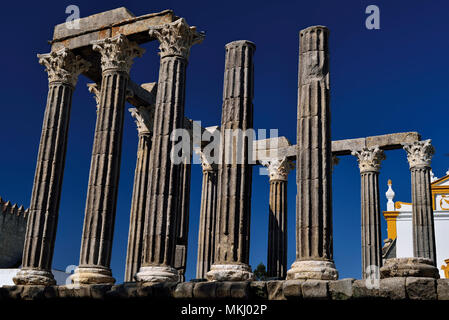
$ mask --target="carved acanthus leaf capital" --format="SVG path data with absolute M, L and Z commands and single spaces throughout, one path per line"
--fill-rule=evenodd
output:
M 287 181 L 288 176 L 289 172 L 295 168 L 294 163 L 286 158 L 286 157 L 279 159 L 261 160 L 261 164 L 266 167 L 267 167 L 269 175 L 270 181 L 277 180 Z
M 95 51 L 100 52 L 101 56 L 101 66 L 103 72 L 110 70 L 121 72 L 129 73 L 134 57 L 141 57 L 145 51 L 145 49 L 141 48 L 135 42 L 128 40 L 126 36 L 122 34 L 113 37 L 95 41 L 92 42 L 93 47 L 91 48 Z
M 89 83 L 87 84 L 88 90 L 91 94 L 92 93 L 96 102 L 97 111 L 98 113 L 98 108 L 99 110 L 101 100 L 100 99 L 100 93 L 101 91 L 98 85 L 99 84 L 93 83 Z
M 132 108 L 128 109 L 135 121 L 139 135 L 150 135 L 151 133 L 150 125 L 152 124 L 152 118 L 150 112 L 147 111 L 142 108 Z
M 369 148 L 365 147 L 361 150 L 354 150 L 351 154 L 357 157 L 357 160 L 359 165 L 360 173 L 369 172 L 379 172 L 381 164 L 381 161 L 386 159 L 384 152 L 377 146 Z
M 64 48 L 58 51 L 52 52 L 45 54 L 38 54 L 37 56 L 41 65 L 44 65 L 48 74 L 49 83 L 56 82 L 62 82 L 70 85 L 75 87 L 78 79 L 78 75 L 88 70 L 91 64 L 83 59 L 79 56 L 75 56 L 71 51 L 66 48 Z
M 187 60 L 188 60 L 191 47 L 195 44 L 200 43 L 204 40 L 205 36 L 204 32 L 197 32 L 195 27 L 188 25 L 184 18 L 181 18 L 173 22 L 159 26 L 151 27 L 149 31 L 150 36 L 157 38 L 160 44 L 159 49 L 160 50 L 159 54 L 161 58 L 169 56 L 179 56 Z
M 214 163 L 214 158 L 212 157 L 208 157 L 204 152 L 199 149 L 195 149 L 195 153 L 196 153 L 199 155 L 203 172 L 212 171 L 216 171 L 218 168 L 217 164 Z
M 432 157 L 435 152 L 435 150 L 431 143 L 431 139 L 421 141 L 416 141 L 412 143 L 402 145 L 404 149 L 407 153 L 407 158 L 409 163 L 410 169 L 417 167 L 430 167 Z

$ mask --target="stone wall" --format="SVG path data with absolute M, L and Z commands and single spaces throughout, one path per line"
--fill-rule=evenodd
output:
M 17 267 L 21 264 L 24 241 L 27 223 L 28 209 L 26 210 L 22 207 L 18 207 L 17 204 L 12 205 L 9 201 L 5 202 L 0 196 L 0 268 L 12 268 Z
M 345 279 L 332 281 L 318 280 L 259 281 L 225 282 L 184 282 L 180 283 L 168 282 L 149 285 L 133 282 L 116 285 L 91 285 L 78 287 L 68 286 L 4 286 L 0 288 L 0 300 L 61 300 L 85 298 L 90 300 L 143 299 L 187 300 L 191 301 L 214 300 L 220 301 L 230 299 L 243 301 L 290 300 L 386 300 L 449 300 L 449 279 L 439 279 L 408 277 L 406 278 L 392 278 L 380 280 L 380 287 L 371 289 L 367 287 L 365 280 Z

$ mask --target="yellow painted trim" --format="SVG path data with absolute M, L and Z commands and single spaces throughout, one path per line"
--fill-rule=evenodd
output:
M 431 185 L 437 184 L 441 182 L 443 182 L 447 180 L 449 180 L 449 175 L 447 175 L 443 177 L 438 179 L 431 183 Z
M 395 203 L 395 207 L 396 209 L 400 209 L 402 206 L 403 205 L 412 205 L 412 203 L 409 203 L 400 201 L 396 201 Z
M 434 186 L 436 187 L 431 187 L 432 195 L 432 202 L 433 210 L 436 210 L 436 203 L 435 203 L 437 194 L 438 195 L 442 195 L 449 194 L 449 186 Z
M 395 211 L 383 211 L 383 215 L 387 223 L 387 230 L 388 238 L 393 240 L 396 239 L 397 235 L 396 221 L 399 214 L 399 212 Z
M 446 267 L 445 265 L 441 266 L 441 268 L 444 272 L 445 276 L 445 278 L 448 278 L 449 280 L 449 259 L 445 259 L 444 262 L 446 263 Z

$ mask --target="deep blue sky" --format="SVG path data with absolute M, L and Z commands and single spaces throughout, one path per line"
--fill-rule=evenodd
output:
M 436 149 L 433 164 L 435 174 L 440 178 L 449 167 L 447 132 L 449 49 L 447 15 L 449 4 L 445 1 L 287 1 L 112 1 L 59 1 L 7 2 L 2 4 L 0 24 L 2 36 L 0 91 L 2 97 L 0 131 L 0 197 L 29 207 L 33 179 L 47 92 L 47 75 L 37 61 L 36 54 L 49 52 L 47 41 L 51 39 L 54 25 L 64 22 L 67 16 L 64 9 L 71 4 L 79 5 L 81 17 L 124 6 L 137 16 L 172 8 L 176 15 L 185 17 L 188 23 L 206 31 L 206 41 L 193 47 L 187 75 L 186 115 L 207 126 L 220 124 L 224 61 L 224 45 L 230 41 L 246 39 L 256 43 L 254 118 L 255 128 L 276 128 L 292 142 L 296 141 L 297 78 L 298 58 L 298 31 L 312 25 L 326 25 L 330 30 L 332 136 L 334 140 L 405 131 L 419 131 L 424 138 L 431 138 Z M 86 87 L 87 79 L 81 77 L 73 99 L 67 158 L 53 268 L 64 270 L 67 265 L 78 264 L 91 152 L 96 115 L 94 100 Z M 334 226 L 334 258 L 341 277 L 361 277 L 361 263 L 359 171 L 354 156 L 343 157 L 335 169 L 333 182 Z M 137 143 L 137 133 L 130 115 L 125 120 L 121 176 L 111 268 L 119 283 L 123 281 L 132 189 Z M 267 176 L 259 176 L 256 169 L 253 181 L 253 191 L 250 262 L 253 267 L 266 260 L 269 185 Z M 404 150 L 388 152 L 380 176 L 381 205 L 385 211 L 387 180 L 392 178 L 397 200 L 410 201 L 410 176 Z M 201 167 L 194 164 L 192 171 L 190 227 L 187 279 L 195 277 L 201 185 Z M 132 79 L 138 83 L 157 81 L 159 62 L 156 43 L 146 44 L 147 53 L 135 62 L 131 74 Z M 288 244 L 288 265 L 295 260 L 295 202 L 296 186 L 292 172 L 288 188 Z M 379 5 L 381 30 L 366 30 L 365 25 L 365 8 L 371 4 Z M 384 238 L 386 234 L 385 224 L 382 217 Z

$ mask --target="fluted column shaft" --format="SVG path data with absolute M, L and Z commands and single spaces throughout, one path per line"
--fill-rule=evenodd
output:
M 208 164 L 206 161 L 202 160 L 203 172 L 201 202 L 200 218 L 198 238 L 198 248 L 197 265 L 196 278 L 201 279 L 206 278 L 206 274 L 210 269 L 211 266 L 214 261 L 215 245 L 215 234 L 216 212 L 217 190 L 217 169 L 216 165 Z
M 352 154 L 357 157 L 359 165 L 361 177 L 361 225 L 362 247 L 362 275 L 364 279 L 371 277 L 373 272 L 377 272 L 382 265 L 382 251 L 380 212 L 379 191 L 379 185 L 378 180 L 381 161 L 385 159 L 384 152 L 377 147 L 365 148 L 360 151 L 353 151 Z
M 414 257 L 425 258 L 430 259 L 436 266 L 436 249 L 435 240 L 434 219 L 432 203 L 431 182 L 430 178 L 431 162 L 432 155 L 434 154 L 434 149 L 430 140 L 420 141 L 403 146 L 407 153 L 411 174 L 412 202 L 413 245 L 414 251 Z
M 190 48 L 193 44 L 201 42 L 203 38 L 202 34 L 197 33 L 194 27 L 189 27 L 183 18 L 172 23 L 150 29 L 150 36 L 157 38 L 160 43 L 160 64 L 153 133 L 153 142 L 150 160 L 150 171 L 145 219 L 143 258 L 142 266 L 135 278 L 139 281 L 149 282 L 178 281 L 178 271 L 174 268 L 176 248 L 178 213 L 180 192 L 179 183 L 182 165 L 174 163 L 170 157 L 176 143 L 170 137 L 174 130 L 184 128 L 185 85 L 187 64 Z
M 333 262 L 331 175 L 332 164 L 330 118 L 329 65 L 328 38 L 329 32 L 326 27 L 315 26 L 300 31 L 300 55 L 298 97 L 297 182 L 298 191 L 297 197 L 296 260 L 288 274 L 289 279 L 307 278 L 318 279 L 336 279 L 338 275 Z
M 140 268 L 142 259 L 144 220 L 144 215 L 146 207 L 146 201 L 149 173 L 149 168 L 151 145 L 151 133 L 146 127 L 137 109 L 130 109 L 132 114 L 136 119 L 136 123 L 138 127 L 138 140 L 137 159 L 134 180 L 129 229 L 128 240 L 126 264 L 125 275 L 125 282 L 135 281 L 134 277 Z
M 72 277 L 72 282 L 80 284 L 115 283 L 110 267 L 117 198 L 121 158 L 123 125 L 126 97 L 126 90 L 129 79 L 129 71 L 134 57 L 139 56 L 144 52 L 135 43 L 131 42 L 123 35 L 94 42 L 93 49 L 100 52 L 102 65 L 102 78 L 100 94 L 100 99 L 95 130 L 87 195 L 79 265 Z
M 249 138 L 244 138 L 242 132 L 253 128 L 253 110 L 254 72 L 253 57 L 255 50 L 255 45 L 248 41 L 235 41 L 226 45 L 226 53 L 221 130 L 221 160 L 218 171 L 218 188 L 215 261 L 211 269 L 207 274 L 208 280 L 244 280 L 253 278 L 249 264 L 250 226 L 251 200 L 252 168 L 250 163 L 252 156 L 249 152 L 252 142 Z
M 64 49 L 50 54 L 38 55 L 39 62 L 45 66 L 49 77 L 49 87 L 46 107 L 44 117 L 31 199 L 29 215 L 25 238 L 22 262 L 22 269 L 13 280 L 17 284 L 53 285 L 55 281 L 51 271 L 63 178 L 66 154 L 69 123 L 73 92 L 79 74 L 88 69 L 88 63 L 73 55 L 70 51 Z
M 267 166 L 270 182 L 269 212 L 268 235 L 267 273 L 269 277 L 282 278 L 286 278 L 287 268 L 287 180 L 289 171 L 294 169 L 294 164 L 286 158 L 261 161 L 262 165 Z
M 285 278 L 287 270 L 287 181 L 283 180 L 275 180 L 270 182 L 269 216 L 268 237 L 267 272 L 269 277 Z
M 175 267 L 178 271 L 179 279 L 180 283 L 185 281 L 185 274 L 187 262 L 188 237 L 189 227 L 190 192 L 191 172 L 191 156 L 189 161 L 181 164 L 181 167 L 179 183 L 178 211 L 177 234 L 176 246 L 175 261 Z

